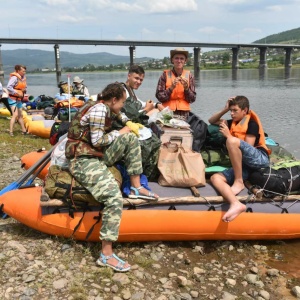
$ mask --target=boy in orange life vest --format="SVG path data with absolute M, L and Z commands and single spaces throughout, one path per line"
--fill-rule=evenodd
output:
M 269 155 L 271 152 L 267 147 L 265 143 L 265 137 L 262 125 L 258 117 L 255 112 L 249 109 L 249 100 L 244 96 L 237 96 L 228 99 L 223 110 L 216 113 L 209 119 L 209 123 L 221 126 L 220 131 L 226 138 L 226 145 L 232 165 L 232 168 L 226 170 L 221 173 L 217 173 L 211 176 L 211 181 L 213 185 L 230 204 L 229 210 L 224 215 L 222 219 L 225 222 L 229 222 L 235 219 L 238 215 L 246 210 L 246 206 L 237 200 L 236 195 L 240 193 L 244 188 L 244 182 L 248 177 L 250 171 L 269 166 Z M 225 120 L 220 118 L 230 110 L 231 120 Z
M 168 107 L 174 111 L 174 117 L 186 120 L 189 114 L 190 108 L 190 103 L 193 103 L 196 99 L 195 84 L 193 75 L 188 71 L 184 70 L 184 65 L 186 64 L 188 57 L 188 52 L 183 48 L 177 48 L 170 51 L 170 58 L 173 65 L 173 70 L 165 70 L 158 81 L 156 93 L 156 98 L 162 103 L 164 107 Z

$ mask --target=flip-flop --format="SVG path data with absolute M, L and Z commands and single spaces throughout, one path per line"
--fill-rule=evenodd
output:
M 133 187 L 130 187 L 131 190 L 134 191 L 134 194 L 129 194 L 128 197 L 132 199 L 141 199 L 153 201 L 158 201 L 159 198 L 156 198 L 154 193 L 150 191 L 149 190 L 148 195 L 142 194 L 138 191 L 141 189 L 146 189 L 142 186 L 141 186 L 137 188 Z

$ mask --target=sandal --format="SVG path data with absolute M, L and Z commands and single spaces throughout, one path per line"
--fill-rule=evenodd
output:
M 155 196 L 154 192 L 148 191 L 148 195 L 139 193 L 139 190 L 144 188 L 145 190 L 145 187 L 141 186 L 137 188 L 133 187 L 130 187 L 131 190 L 134 191 L 134 194 L 129 194 L 128 197 L 133 199 L 137 199 L 138 198 L 147 200 L 158 201 L 159 198 Z
M 109 256 L 105 256 L 101 251 L 100 256 L 96 262 L 97 265 L 105 267 L 109 267 L 115 270 L 116 271 L 122 272 L 126 272 L 130 270 L 131 266 L 129 266 L 125 268 L 124 266 L 126 263 L 126 262 L 122 260 L 117 256 L 114 254 L 113 254 Z M 118 262 L 119 263 L 115 266 L 107 262 L 107 261 L 112 258 L 115 258 Z
M 13 132 L 9 132 L 9 134 L 12 138 L 14 135 L 14 133 Z
M 21 132 L 22 135 L 29 135 L 29 132 L 25 131 L 26 132 Z

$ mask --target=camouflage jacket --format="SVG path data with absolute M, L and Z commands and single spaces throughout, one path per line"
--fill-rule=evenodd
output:
M 80 109 L 73 119 L 70 125 L 68 132 L 68 140 L 66 144 L 65 154 L 66 158 L 70 159 L 79 156 L 84 156 L 88 155 L 93 156 L 102 157 L 103 153 L 101 147 L 94 147 L 91 142 L 90 127 L 81 125 L 81 121 L 82 117 L 86 114 L 91 107 L 99 103 L 100 102 L 94 102 L 90 101 L 82 107 Z M 112 119 L 111 115 L 109 113 L 105 118 L 105 131 L 109 131 L 111 129 Z

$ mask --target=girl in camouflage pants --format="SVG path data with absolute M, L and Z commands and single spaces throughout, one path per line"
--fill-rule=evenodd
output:
M 123 204 L 123 199 L 118 185 L 108 167 L 112 166 L 120 160 L 124 161 L 126 169 L 130 177 L 132 188 L 135 192 L 146 197 L 157 199 L 159 197 L 140 186 L 140 174 L 142 173 L 141 152 L 137 135 L 131 132 L 137 133 L 132 126 L 137 124 L 128 121 L 127 117 L 120 114 L 120 109 L 122 108 L 126 98 L 125 92 L 121 84 L 115 83 L 107 86 L 98 97 L 99 102 L 91 107 L 83 116 L 81 114 L 79 122 L 74 118 L 71 124 L 70 128 L 78 126 L 89 130 L 90 141 L 83 140 L 77 141 L 76 147 L 72 148 L 71 145 L 74 140 L 70 138 L 70 129 L 66 149 L 66 156 L 73 157 L 70 159 L 70 171 L 77 181 L 81 183 L 94 197 L 98 201 L 104 204 L 104 208 L 102 216 L 102 225 L 100 231 L 100 238 L 102 242 L 102 251 L 97 261 L 97 265 L 110 267 L 117 271 L 124 272 L 130 270 L 130 265 L 122 260 L 113 253 L 112 242 L 116 241 L 118 237 Z M 114 130 L 110 132 L 110 125 L 113 117 L 121 118 L 123 123 L 128 124 L 118 131 Z M 74 149 L 74 157 L 70 156 L 70 149 Z M 99 149 L 99 156 L 95 155 L 95 149 Z

